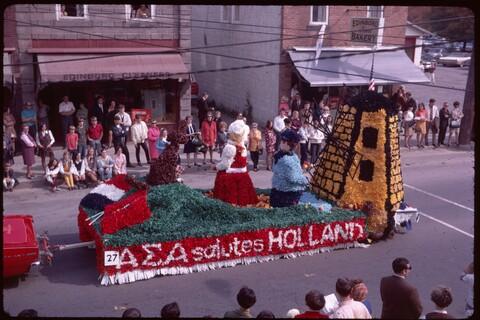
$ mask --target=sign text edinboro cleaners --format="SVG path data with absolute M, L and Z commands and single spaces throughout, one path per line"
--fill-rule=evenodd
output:
M 109 251 L 118 250 L 120 259 L 116 266 L 104 266 L 106 272 L 111 274 L 139 269 L 145 270 L 178 267 L 187 267 L 199 264 L 230 260 L 249 257 L 277 255 L 312 250 L 324 247 L 331 247 L 343 243 L 351 243 L 365 237 L 365 219 L 356 218 L 349 221 L 342 221 L 323 224 L 315 224 L 298 227 L 264 229 L 256 231 L 241 232 L 222 236 L 205 238 L 188 238 L 177 241 L 139 245 L 121 248 L 104 248 Z

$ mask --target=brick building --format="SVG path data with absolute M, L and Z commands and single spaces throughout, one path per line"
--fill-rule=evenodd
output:
M 136 108 L 149 109 L 156 120 L 164 127 L 172 126 L 191 112 L 190 79 L 188 75 L 191 63 L 190 52 L 182 49 L 191 47 L 191 30 L 190 25 L 191 5 L 118 5 L 40 4 L 17 4 L 7 8 L 4 14 L 5 33 L 4 37 L 5 47 L 10 50 L 7 57 L 4 48 L 4 63 L 8 57 L 15 64 L 10 72 L 14 75 L 13 98 L 6 104 L 13 107 L 14 114 L 18 116 L 24 103 L 30 101 L 38 104 L 40 100 L 50 107 L 49 120 L 55 135 L 60 134 L 58 105 L 64 95 L 68 95 L 77 108 L 81 102 L 89 108 L 93 107 L 97 95 L 105 97 L 106 105 L 111 98 L 126 105 L 127 111 Z M 4 77 L 4 91 L 6 85 Z
M 405 39 L 408 7 L 370 6 L 192 6 L 192 43 L 194 47 L 260 41 L 256 43 L 208 49 L 206 54 L 192 53 L 193 70 L 201 70 L 272 63 L 273 65 L 261 68 L 197 74 L 197 79 L 201 91 L 208 91 L 217 104 L 222 104 L 231 109 L 243 110 L 247 96 L 253 108 L 253 118 L 263 124 L 266 120 L 271 119 L 277 114 L 279 100 L 282 95 L 290 96 L 292 86 L 296 83 L 303 98 L 318 101 L 327 93 L 329 97 L 329 102 L 336 105 L 345 94 L 346 87 L 355 87 L 360 91 L 368 87 L 372 56 L 372 46 L 376 45 L 378 49 L 393 49 L 389 52 L 376 52 L 375 57 L 375 76 L 378 89 L 389 94 L 392 90 L 392 85 L 408 82 L 424 82 L 428 81 L 419 69 L 415 67 L 404 51 L 394 49 L 405 45 Z M 375 21 L 378 31 L 374 43 L 362 43 L 352 41 L 352 22 L 353 18 L 371 18 L 363 20 Z M 220 54 L 250 59 L 250 61 L 221 57 L 217 57 L 211 54 Z

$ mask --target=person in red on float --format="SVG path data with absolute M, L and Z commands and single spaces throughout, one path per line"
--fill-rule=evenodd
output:
M 216 165 L 217 173 L 213 193 L 214 198 L 233 204 L 243 206 L 251 204 L 256 204 L 258 201 L 255 190 L 247 169 L 247 151 L 243 142 L 243 137 L 246 125 L 243 120 L 236 120 L 229 125 L 228 132 L 229 139 L 223 150 L 221 157 L 221 161 Z

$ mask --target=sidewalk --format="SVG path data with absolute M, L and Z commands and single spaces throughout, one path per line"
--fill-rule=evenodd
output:
M 212 187 L 216 172 L 213 168 L 214 165 L 210 164 L 208 152 L 207 155 L 207 164 L 203 165 L 203 158 L 203 154 L 198 154 L 198 162 L 203 166 L 199 167 L 186 168 L 186 154 L 183 153 L 183 145 L 180 149 L 181 162 L 185 169 L 182 178 L 186 184 L 197 187 L 203 187 L 207 188 Z M 15 177 L 19 180 L 20 184 L 14 189 L 14 193 L 28 190 L 34 188 L 48 189 L 44 179 L 44 172 L 41 165 L 41 159 L 36 156 L 36 162 L 33 168 L 34 177 L 31 181 L 25 177 L 26 167 L 23 163 L 23 159 L 21 155 L 14 158 L 15 163 L 13 167 L 15 173 Z M 416 146 L 416 140 L 412 138 L 412 146 L 410 150 L 404 147 L 403 137 L 400 138 L 402 158 L 410 162 L 415 160 L 415 158 L 424 158 L 423 154 L 429 157 L 448 153 L 453 154 L 460 152 L 474 152 L 474 142 L 470 146 L 452 147 L 447 148 L 443 146 L 434 149 L 431 145 L 419 150 Z M 257 187 L 270 187 L 271 179 L 271 171 L 265 171 L 265 154 L 259 159 L 259 172 L 251 172 L 252 178 Z M 128 173 L 137 176 L 142 176 L 148 174 L 149 168 L 147 164 L 143 150 L 141 150 L 140 156 L 143 166 L 141 167 L 128 168 Z M 134 145 L 130 142 L 128 147 L 132 164 L 136 165 L 135 150 Z M 61 159 L 64 149 L 61 147 L 54 147 L 53 150 L 57 159 Z M 220 158 L 219 152 L 213 152 L 213 158 L 216 163 Z M 113 156 L 113 148 L 108 150 L 108 155 Z M 60 185 L 59 190 L 65 189 L 65 185 Z M 252 165 L 250 158 L 248 157 L 250 169 Z M 190 162 L 193 164 L 193 154 Z

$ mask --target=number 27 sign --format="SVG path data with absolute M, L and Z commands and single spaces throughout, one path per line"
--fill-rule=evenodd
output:
M 104 254 L 104 265 L 107 266 L 115 266 L 119 265 L 120 261 L 120 256 L 118 251 L 105 251 Z

